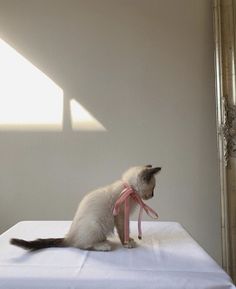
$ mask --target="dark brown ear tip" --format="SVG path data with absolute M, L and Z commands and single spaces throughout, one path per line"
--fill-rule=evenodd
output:
M 154 169 L 153 167 L 153 171 L 155 174 L 158 173 L 160 171 L 161 171 L 162 168 L 160 167 L 155 167 Z

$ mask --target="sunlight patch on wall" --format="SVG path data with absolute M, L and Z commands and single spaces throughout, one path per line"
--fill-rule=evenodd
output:
M 106 128 L 97 120 L 80 104 L 75 100 L 73 98 L 70 102 L 71 118 L 71 122 L 72 128 L 73 130 L 88 131 L 106 131 Z
M 5 42 L 0 39 L 0 121 L 0 130 L 62 130 L 63 124 L 63 90 L 46 75 L 31 63 Z

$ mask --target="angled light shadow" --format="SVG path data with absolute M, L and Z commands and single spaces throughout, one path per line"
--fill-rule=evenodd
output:
M 0 90 L 0 130 L 62 130 L 63 118 L 63 90 L 46 75 L 14 49 L 0 38 L 0 77 L 1 81 Z
M 72 128 L 73 130 L 88 131 L 106 131 L 106 128 L 94 117 L 80 104 L 75 100 L 71 98 L 70 102 L 71 122 Z
M 0 90 L 0 131 L 63 131 L 63 90 L 45 74 L 29 61 L 8 44 L 0 38 L 0 77 L 1 81 Z M 88 112 L 84 107 L 79 104 L 75 99 L 70 100 L 70 109 L 72 130 L 87 131 L 106 131 L 105 127 Z

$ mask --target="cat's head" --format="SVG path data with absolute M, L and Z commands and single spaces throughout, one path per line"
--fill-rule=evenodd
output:
M 152 198 L 154 194 L 154 189 L 156 184 L 155 175 L 162 169 L 159 167 L 154 167 L 154 168 L 150 165 L 146 165 L 148 166 L 141 166 L 133 167 L 128 170 L 123 174 L 122 178 L 123 182 L 127 184 L 137 191 L 140 195 L 142 199 L 146 200 Z

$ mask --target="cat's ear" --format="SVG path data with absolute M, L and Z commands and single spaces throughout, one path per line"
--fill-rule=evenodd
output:
M 152 168 L 152 165 L 147 165 L 144 167 L 151 168 Z
M 146 169 L 143 171 L 143 175 L 142 176 L 145 181 L 145 182 L 149 182 L 153 176 L 159 172 L 160 172 L 161 168 L 162 167 L 157 167 L 153 168 L 150 168 Z

